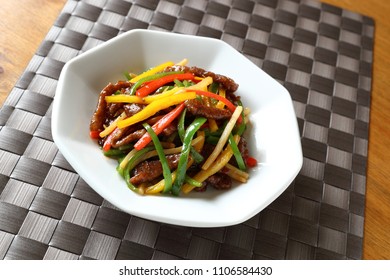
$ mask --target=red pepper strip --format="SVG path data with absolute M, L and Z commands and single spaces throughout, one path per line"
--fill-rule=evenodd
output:
M 248 157 L 244 160 L 246 161 L 246 165 L 251 168 L 256 166 L 257 164 L 257 160 L 255 158 L 251 157 Z
M 117 132 L 118 128 L 117 128 L 109 134 L 106 138 L 103 144 L 103 151 L 107 152 L 108 151 L 111 149 L 111 142 L 113 137 L 116 132 Z
M 90 137 L 93 139 L 99 139 L 100 138 L 99 133 L 100 135 L 100 131 L 90 131 Z
M 236 108 L 236 106 L 230 101 L 226 98 L 217 94 L 210 92 L 198 90 L 187 89 L 187 91 L 191 91 L 196 93 L 197 95 L 201 95 L 216 99 L 224 103 L 231 112 L 234 112 Z M 240 116 L 237 121 L 239 123 L 241 123 L 242 119 L 242 116 Z
M 185 107 L 185 103 L 181 103 L 181 104 L 167 114 L 155 123 L 152 127 L 152 128 L 156 135 L 159 135 L 174 119 L 178 117 Z M 145 133 L 136 143 L 134 146 L 135 149 L 140 150 L 144 148 L 147 144 L 149 144 L 152 139 L 149 133 Z
M 195 78 L 194 74 L 190 73 L 182 73 L 180 74 L 176 74 L 168 75 L 152 81 L 147 84 L 146 84 L 140 88 L 136 91 L 136 95 L 140 97 L 144 97 L 152 93 L 162 86 L 168 83 L 172 82 L 177 79 L 178 80 L 194 80 Z

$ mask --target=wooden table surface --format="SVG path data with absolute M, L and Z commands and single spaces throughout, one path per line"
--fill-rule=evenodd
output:
M 390 2 L 382 0 L 322 0 L 323 2 L 331 4 L 372 17 L 375 21 L 375 35 L 373 81 L 371 105 L 368 162 L 367 187 L 365 221 L 363 259 L 390 259 L 390 183 L 390 128 L 389 124 L 390 118 L 390 96 L 388 92 L 390 88 Z M 65 4 L 66 0 L 0 0 L 0 107 L 29 62 Z

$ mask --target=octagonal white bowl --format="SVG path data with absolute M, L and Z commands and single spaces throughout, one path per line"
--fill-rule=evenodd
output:
M 220 40 L 202 37 L 147 30 L 132 30 L 100 45 L 74 58 L 65 65 L 60 76 L 53 105 L 52 120 L 52 132 L 55 143 L 65 158 L 75 170 L 96 192 L 113 205 L 130 214 L 147 219 L 172 224 L 197 227 L 212 227 L 234 225 L 245 221 L 258 213 L 272 202 L 286 189 L 296 176 L 301 168 L 303 159 L 296 117 L 290 96 L 286 89 L 229 45 Z M 233 78 L 239 85 L 237 94 L 241 96 L 244 106 L 251 108 L 250 125 L 246 133 L 251 155 L 257 159 L 258 166 L 250 170 L 250 180 L 245 184 L 236 184 L 232 189 L 225 191 L 209 190 L 203 193 L 195 192 L 177 197 L 165 195 L 147 196 L 138 195 L 127 188 L 126 184 L 116 171 L 116 162 L 104 156 L 96 143 L 89 136 L 89 123 L 97 102 L 101 89 L 109 83 L 122 79 L 124 71 L 140 72 L 166 61 L 179 61 L 184 58 L 189 58 L 189 65 L 196 66 Z

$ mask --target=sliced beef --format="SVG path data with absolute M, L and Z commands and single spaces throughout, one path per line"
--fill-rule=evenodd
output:
M 145 161 L 137 165 L 133 171 L 133 175 L 130 180 L 131 184 L 137 185 L 146 182 L 150 182 L 154 180 L 163 174 L 163 171 L 161 163 L 159 160 L 152 160 L 150 161 Z M 175 154 L 171 155 L 166 156 L 168 163 L 170 169 L 176 169 L 178 165 L 180 154 Z
M 189 67 L 189 66 L 176 65 L 174 66 L 168 67 L 164 70 L 167 71 L 181 71 L 193 73 L 195 75 L 199 77 L 210 77 L 216 82 L 222 84 L 225 89 L 229 92 L 235 92 L 238 88 L 239 85 L 232 79 L 223 75 L 212 73 L 214 72 L 204 70 L 204 69 L 197 67 L 193 66 Z
M 249 156 L 249 154 L 248 145 L 245 137 L 241 137 L 239 144 L 238 142 L 238 147 L 241 154 L 243 158 L 248 158 Z
M 220 190 L 230 189 L 232 186 L 232 181 L 230 177 L 227 175 L 219 172 L 209 177 L 206 181 L 206 185 L 207 187 L 210 186 Z
M 121 146 L 126 145 L 135 141 L 139 140 L 146 132 L 146 130 L 144 129 L 140 129 L 133 131 L 126 135 L 127 136 L 122 136 L 122 131 L 118 129 L 116 135 L 113 136 L 112 141 L 111 143 L 113 148 L 117 148 Z
M 193 100 L 186 100 L 185 104 L 187 108 L 190 113 L 196 116 L 202 116 L 207 118 L 211 118 L 217 120 L 229 119 L 231 117 L 232 113 L 232 112 L 226 109 L 221 109 L 213 107 L 209 107 L 203 104 L 200 100 L 196 99 L 191 99 Z
M 163 135 L 165 136 L 169 136 L 171 135 L 177 131 L 177 123 L 178 122 L 174 121 L 166 127 L 162 132 Z
M 107 111 L 106 110 L 107 104 L 105 100 L 105 97 L 111 95 L 117 91 L 131 86 L 131 83 L 127 81 L 119 81 L 115 84 L 110 83 L 100 92 L 97 106 L 93 115 L 91 119 L 90 126 L 90 131 L 99 131 L 103 130 L 103 124 L 105 124 Z
M 130 117 L 134 115 L 143 110 L 146 105 L 141 104 L 131 103 L 132 104 L 127 104 L 123 105 L 125 113 L 126 112 L 126 117 Z

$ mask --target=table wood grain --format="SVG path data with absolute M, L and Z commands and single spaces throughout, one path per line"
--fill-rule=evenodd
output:
M 387 91 L 390 87 L 390 42 L 389 38 L 390 30 L 390 2 L 381 0 L 323 0 L 323 2 L 331 4 L 372 17 L 375 21 L 375 35 L 373 77 L 373 85 L 371 105 L 369 139 L 367 181 L 363 254 L 363 259 L 390 259 L 390 154 L 390 95 Z M 0 107 L 24 70 L 65 4 L 66 0 L 0 0 Z

